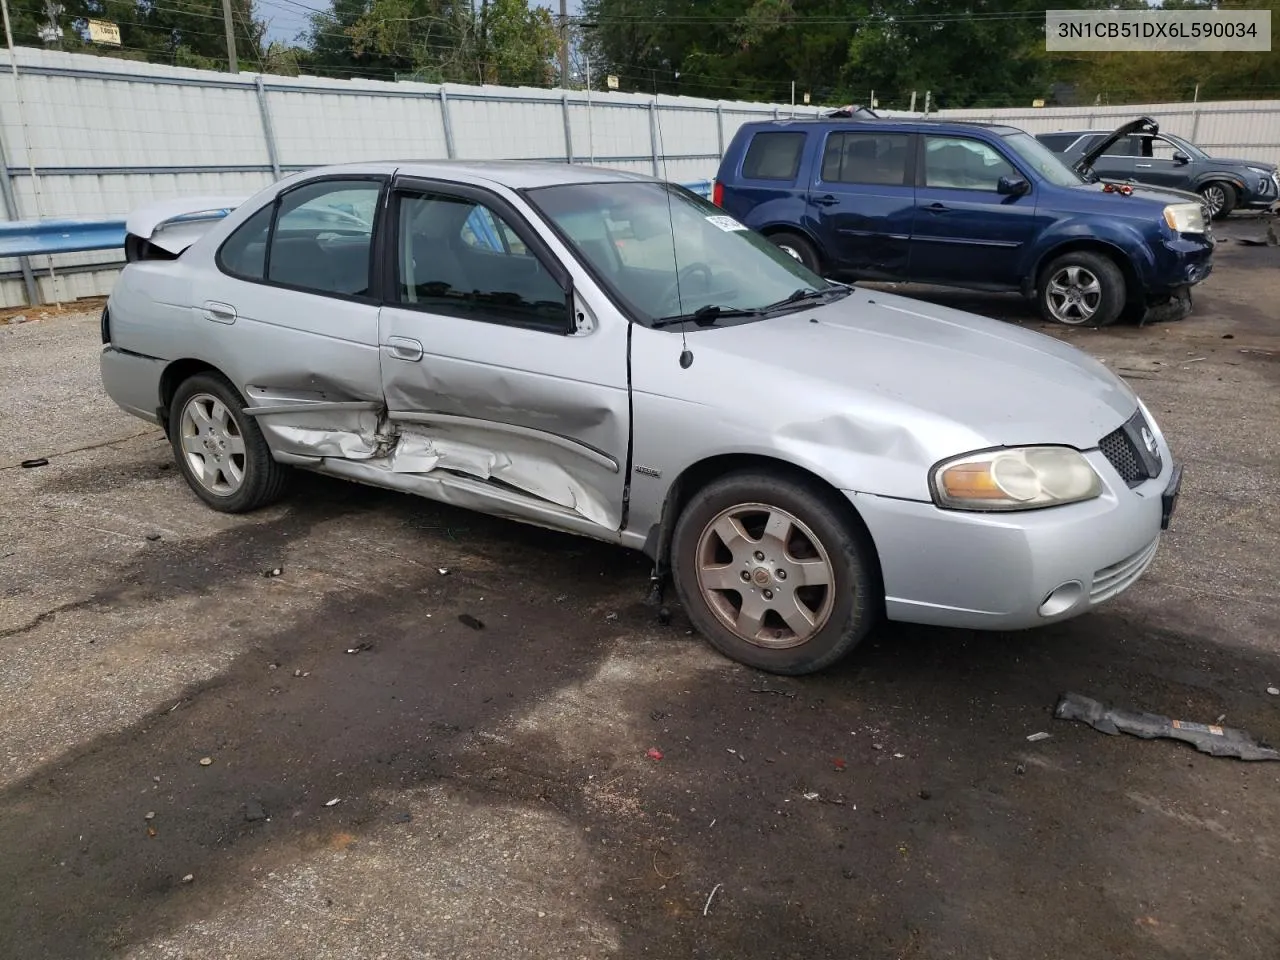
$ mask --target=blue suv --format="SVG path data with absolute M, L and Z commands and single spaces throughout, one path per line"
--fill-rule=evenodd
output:
M 1213 240 L 1197 195 L 1109 181 L 1087 182 L 1031 135 L 1010 126 L 921 120 L 823 119 L 752 122 L 740 128 L 723 158 L 714 188 L 715 203 L 746 225 L 762 233 L 811 268 L 836 278 L 906 281 L 1018 292 L 1035 297 L 1045 318 L 1070 325 L 1104 326 L 1126 316 L 1143 317 L 1148 308 L 1168 305 L 1173 315 L 1184 316 L 1191 308 L 1190 289 L 1211 273 Z

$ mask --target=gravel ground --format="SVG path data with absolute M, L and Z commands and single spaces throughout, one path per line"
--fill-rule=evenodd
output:
M 1148 576 L 1095 615 L 1015 636 L 886 626 L 832 672 L 794 681 L 764 676 L 720 659 L 693 636 L 681 616 L 661 627 L 641 603 L 648 570 L 638 555 L 325 478 L 303 477 L 286 503 L 244 518 L 204 510 L 180 481 L 161 433 L 116 411 L 97 383 L 97 311 L 0 327 L 0 925 L 0 957 L 259 958 L 772 957 L 837 958 L 1275 958 L 1280 766 L 1205 757 L 1180 744 L 1109 736 L 1050 717 L 1063 689 L 1184 719 L 1225 722 L 1280 742 L 1280 615 L 1280 529 L 1270 513 L 1280 496 L 1279 250 L 1226 242 L 1188 320 L 1139 328 L 1053 332 L 1103 358 L 1143 394 L 1188 469 L 1178 515 Z M 911 293 L 1044 329 L 1018 299 L 918 289 Z M 1258 222 L 1245 219 L 1220 232 L 1228 238 L 1256 234 Z

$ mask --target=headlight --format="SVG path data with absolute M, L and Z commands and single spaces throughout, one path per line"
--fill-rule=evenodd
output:
M 1165 207 L 1163 213 L 1165 221 L 1170 228 L 1179 233 L 1205 233 L 1205 223 L 1202 206 L 1192 203 L 1171 204 Z
M 1005 449 L 968 454 L 942 463 L 934 470 L 932 488 L 937 505 L 951 509 L 994 511 L 1025 510 L 1092 499 L 1100 495 L 1103 486 L 1097 474 L 1082 454 L 1068 447 L 1044 446 Z

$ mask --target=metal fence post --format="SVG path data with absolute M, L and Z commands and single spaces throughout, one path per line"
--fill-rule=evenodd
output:
M 1198 130 L 1200 125 L 1201 113 L 1200 109 L 1193 110 L 1193 127 L 1189 139 L 1193 144 L 1197 142 L 1198 134 Z
M 717 103 L 715 110 L 716 118 L 718 145 L 718 151 L 721 159 L 723 159 L 724 153 L 724 137 L 723 114 L 723 107 L 721 103 Z
M 20 219 L 16 197 L 13 188 L 12 174 L 8 162 L 7 148 L 4 142 L 2 129 L 0 129 L 0 164 L 3 168 L 0 178 L 0 192 L 3 196 L 6 215 L 11 222 Z M 38 306 L 40 302 L 39 291 L 28 256 L 18 258 L 28 304 L 30 306 Z
M 562 94 L 562 110 L 564 130 L 565 150 L 567 163 L 572 165 L 574 162 L 574 155 L 571 126 L 570 109 L 567 94 L 566 92 Z
M 657 129 L 656 114 L 657 102 L 655 97 L 649 104 L 649 119 L 651 146 L 652 166 L 652 173 L 656 178 L 659 174 L 659 147 Z
M 456 159 L 456 154 L 447 95 L 444 85 L 439 87 L 439 99 L 441 110 L 442 122 L 447 154 L 448 159 Z
M 281 176 L 281 170 L 275 137 L 267 100 L 267 96 L 263 77 L 260 73 L 255 79 L 256 92 L 267 149 L 274 180 L 279 180 Z

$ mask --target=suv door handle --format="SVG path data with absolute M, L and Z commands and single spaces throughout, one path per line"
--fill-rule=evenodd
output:
M 225 303 L 213 301 L 206 301 L 203 310 L 204 317 L 213 322 L 228 324 L 233 324 L 239 316 L 235 307 Z
M 410 338 L 391 336 L 386 343 L 393 358 L 409 362 L 420 361 L 424 353 L 423 346 L 419 341 Z
M 815 205 L 824 206 L 831 206 L 840 202 L 838 198 L 830 194 L 819 197 L 810 199 Z
M 1154 165 L 1151 163 L 1135 163 L 1135 167 L 1140 168 L 1149 168 Z
M 927 210 L 934 213 L 948 211 L 948 207 L 944 204 L 940 202 L 934 202 L 926 207 Z

